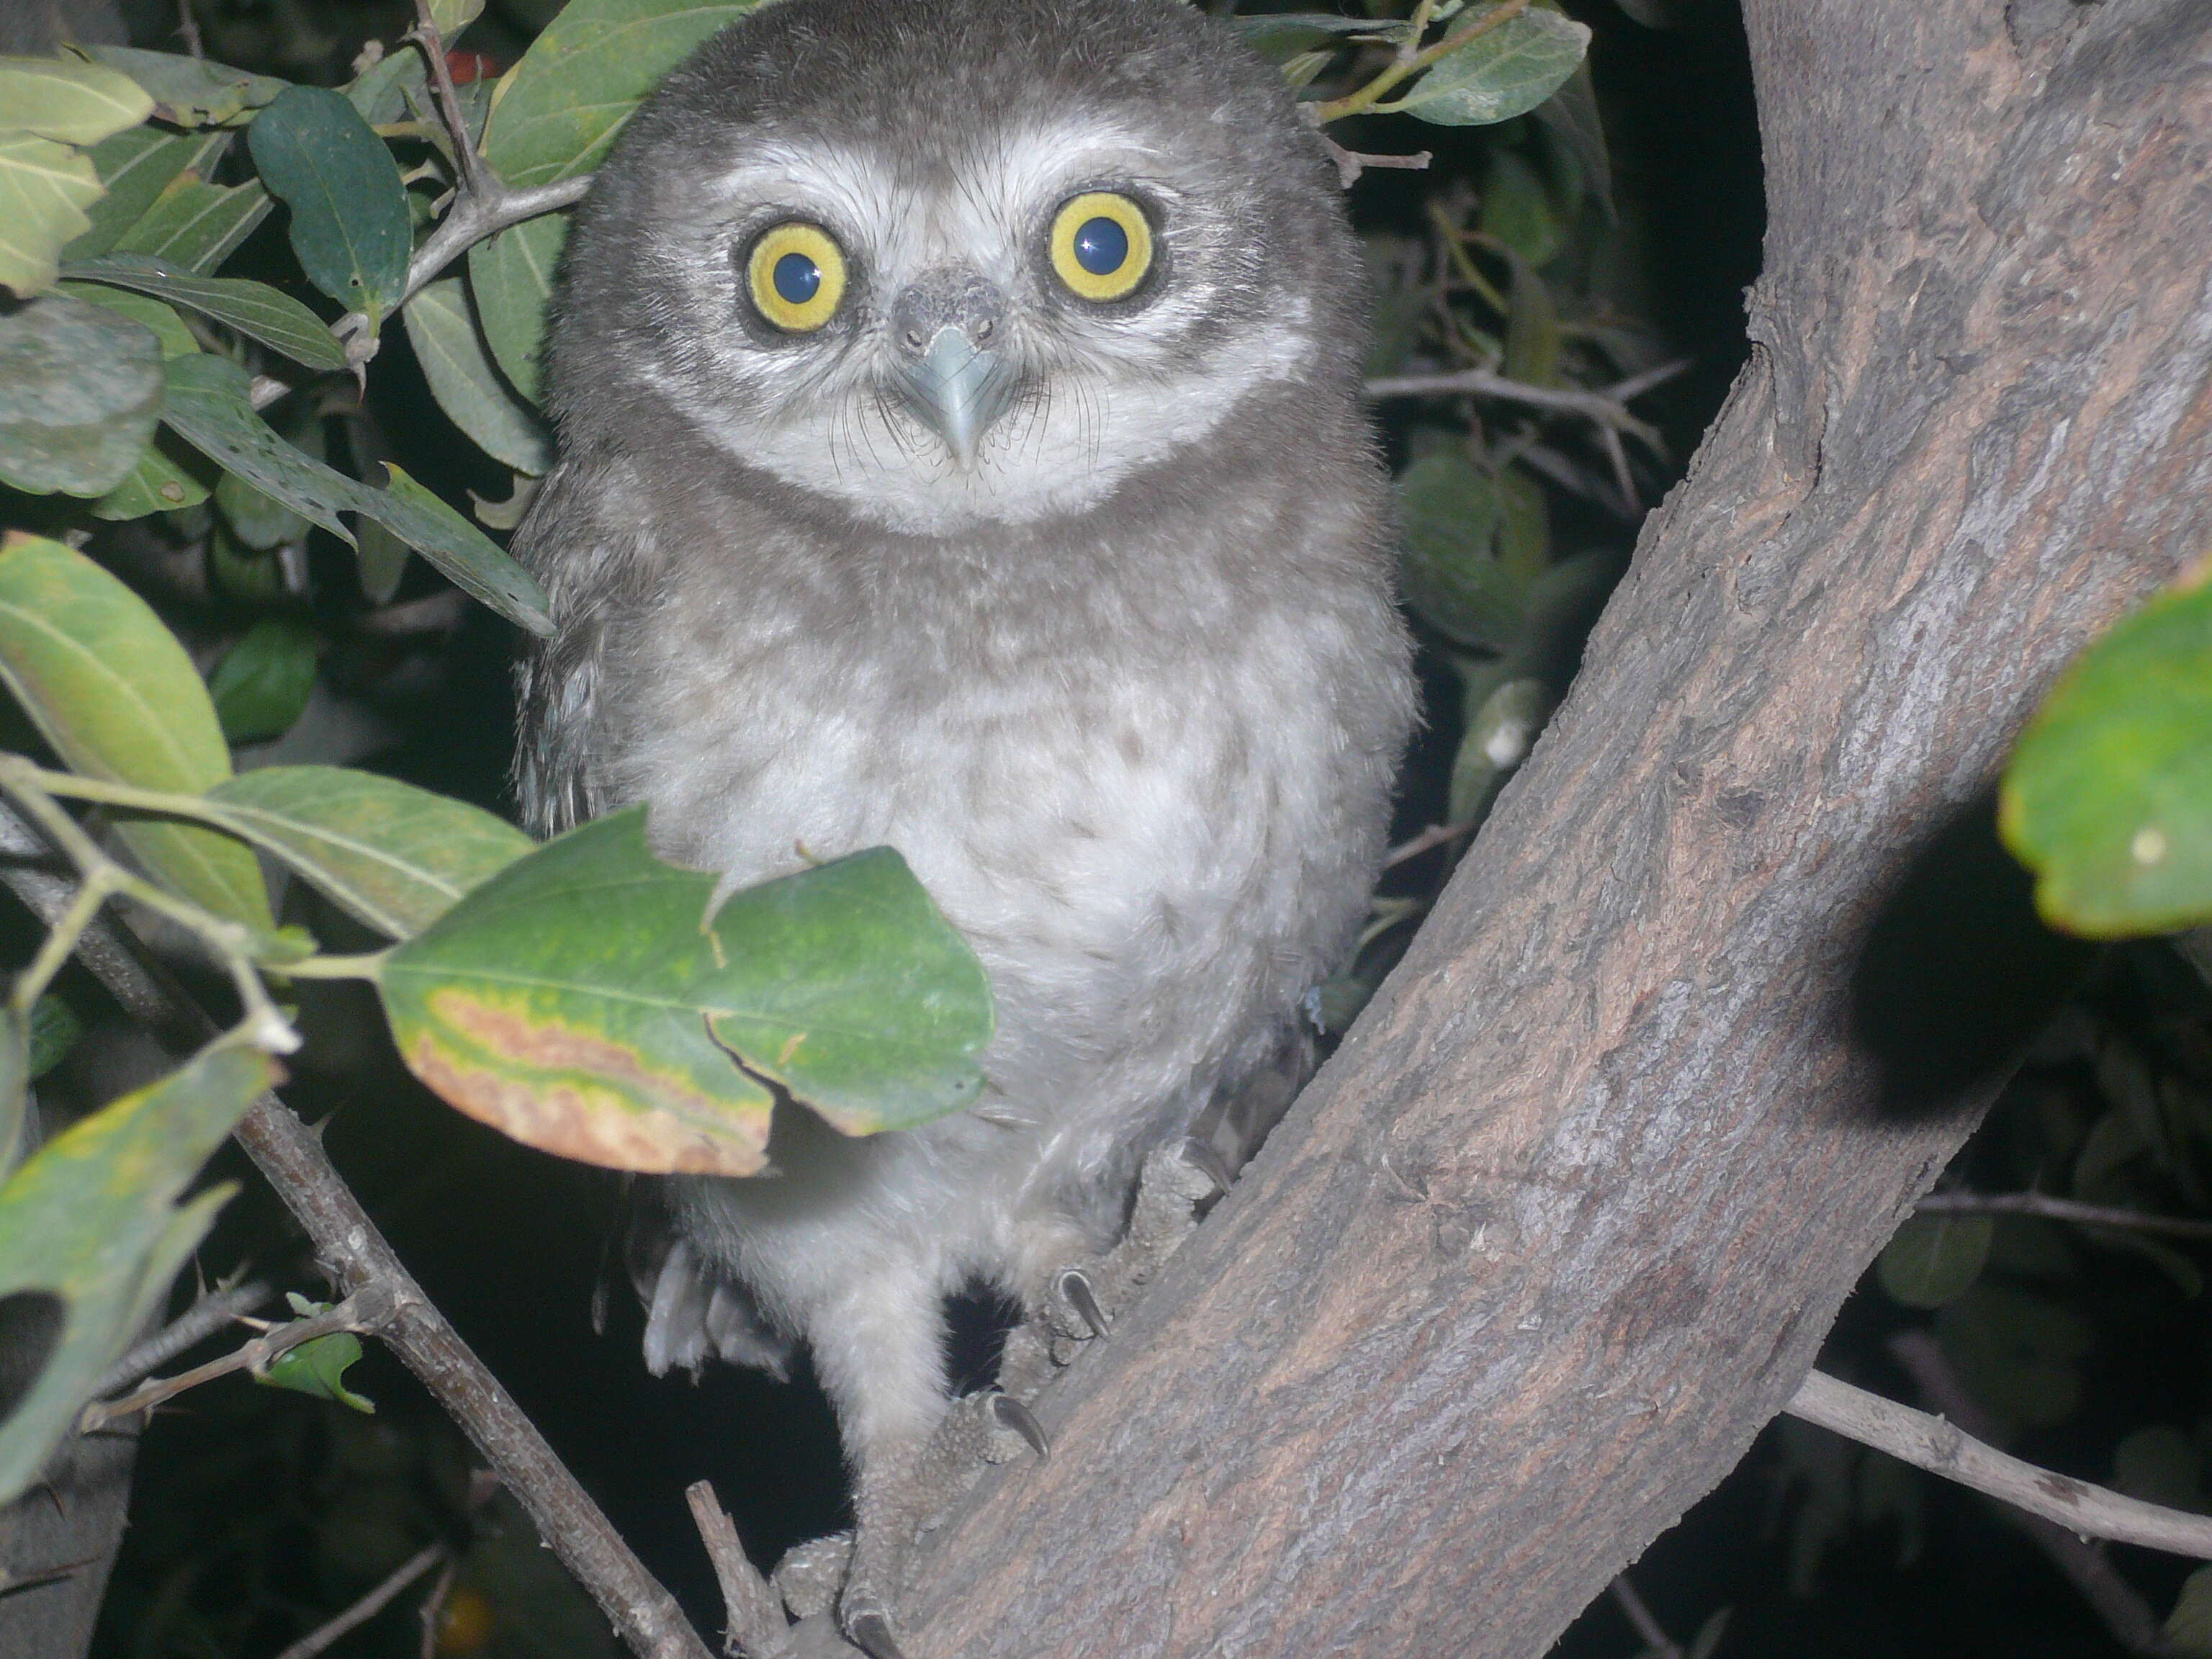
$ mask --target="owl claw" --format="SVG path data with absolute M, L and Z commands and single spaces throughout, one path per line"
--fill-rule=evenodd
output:
M 1018 1435 L 1030 1448 L 1040 1462 L 1048 1461 L 1050 1455 L 1049 1441 L 1042 1425 L 1027 1406 L 1010 1395 L 1000 1393 L 992 1395 L 990 1410 L 1000 1425 Z
M 1193 1136 L 1185 1140 L 1181 1149 L 1182 1159 L 1211 1182 L 1218 1194 L 1226 1194 L 1234 1179 L 1224 1158 L 1210 1142 Z
M 1070 1268 L 1063 1271 L 1058 1279 L 1060 1294 L 1089 1328 L 1093 1337 L 1105 1337 L 1111 1323 L 1088 1277 L 1080 1269 Z
M 906 1659 L 905 1655 L 892 1635 L 888 1620 L 882 1613 L 869 1611 L 853 1616 L 847 1620 L 845 1627 L 848 1638 L 872 1659 Z

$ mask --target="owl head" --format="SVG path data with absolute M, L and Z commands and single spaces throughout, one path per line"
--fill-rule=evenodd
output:
M 573 230 L 551 346 L 550 402 L 568 447 L 622 447 L 669 418 L 682 422 L 719 456 L 854 520 L 925 536 L 1077 514 L 1206 438 L 1245 398 L 1324 391 L 1333 405 L 1352 394 L 1363 282 L 1323 145 L 1278 76 L 1212 20 L 1176 0 L 775 0 L 709 41 L 641 107 L 599 175 Z

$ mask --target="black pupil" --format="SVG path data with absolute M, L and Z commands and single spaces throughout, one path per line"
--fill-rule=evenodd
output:
M 1074 258 L 1083 270 L 1095 276 L 1107 276 L 1119 270 L 1126 263 L 1129 250 L 1129 237 L 1125 228 L 1113 219 L 1100 216 L 1085 221 L 1076 231 L 1073 246 Z
M 821 286 L 822 274 L 815 261 L 802 252 L 787 252 L 776 261 L 772 270 L 772 285 L 779 296 L 791 305 L 802 306 L 813 299 Z

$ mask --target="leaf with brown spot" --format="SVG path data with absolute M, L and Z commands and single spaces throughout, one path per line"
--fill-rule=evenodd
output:
M 647 847 L 642 810 L 634 809 L 584 826 L 507 866 L 382 961 L 379 981 L 396 1038 L 412 1070 L 451 1103 L 519 1139 L 560 1155 L 629 1170 L 746 1175 L 762 1168 L 775 1084 L 849 1133 L 910 1126 L 960 1108 L 981 1089 L 975 1058 L 991 1033 L 989 998 L 980 965 L 894 854 L 880 848 L 737 894 L 710 916 L 716 878 L 663 863 Z

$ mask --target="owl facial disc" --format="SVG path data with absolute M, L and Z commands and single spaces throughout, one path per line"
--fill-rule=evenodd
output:
M 956 268 L 928 273 L 902 292 L 892 307 L 890 321 L 897 353 L 895 389 L 905 407 L 940 438 L 962 469 L 972 465 L 984 433 L 1013 401 L 1018 379 L 994 344 L 1004 320 L 1006 300 L 1000 289 L 972 270 Z

